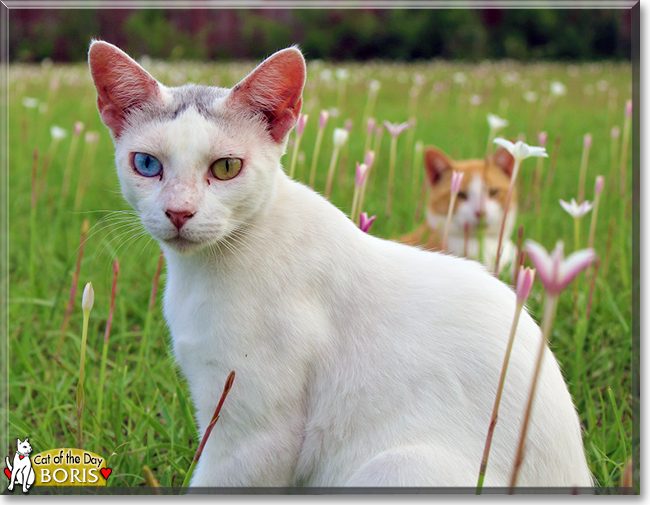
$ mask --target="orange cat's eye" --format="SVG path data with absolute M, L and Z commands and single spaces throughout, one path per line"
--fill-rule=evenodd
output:
M 489 191 L 489 196 L 492 197 L 496 196 L 500 191 L 499 189 L 495 188 L 490 188 Z
M 240 171 L 242 167 L 242 160 L 238 158 L 221 158 L 213 163 L 210 168 L 211 173 L 219 180 L 228 180 L 234 178 Z
M 466 200 L 468 196 L 466 192 L 464 191 L 460 191 L 457 196 L 458 196 L 459 200 L 460 199 Z

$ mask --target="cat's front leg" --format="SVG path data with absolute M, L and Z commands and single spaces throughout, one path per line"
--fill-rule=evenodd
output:
M 237 443 L 233 444 L 226 433 L 214 437 L 216 428 L 206 445 L 191 482 L 191 487 L 283 487 L 292 485 L 302 439 L 294 420 L 285 419 L 243 435 Z

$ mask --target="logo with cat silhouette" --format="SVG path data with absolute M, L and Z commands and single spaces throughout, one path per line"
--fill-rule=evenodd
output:
M 27 493 L 35 481 L 35 475 L 30 458 L 32 448 L 27 438 L 23 441 L 17 438 L 17 449 L 13 459 L 13 466 L 7 455 L 6 462 L 7 467 L 4 471 L 5 475 L 9 478 L 10 482 L 8 488 L 9 491 L 13 491 L 15 484 L 22 485 L 22 489 L 23 493 Z

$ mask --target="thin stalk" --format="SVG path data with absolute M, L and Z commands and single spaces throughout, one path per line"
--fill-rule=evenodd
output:
M 119 274 L 119 261 L 116 259 L 113 266 L 113 273 L 114 271 L 110 305 L 108 318 L 107 320 L 103 346 L 100 370 L 97 408 L 96 419 L 98 428 L 101 432 L 102 425 L 103 409 L 103 397 L 108 347 L 114 312 L 118 274 Z M 98 435 L 97 440 L 101 439 Z
M 441 251 L 446 251 L 447 247 L 448 235 L 449 230 L 453 211 L 457 197 L 457 193 L 452 193 L 450 201 L 443 234 L 441 246 Z
M 542 334 L 530 392 L 527 403 L 514 462 L 513 470 L 509 486 L 511 495 L 513 493 L 517 483 L 518 474 L 524 457 L 524 446 L 526 438 L 534 399 L 542 363 L 546 347 L 549 341 L 557 307 L 558 296 L 547 293 L 542 325 Z
M 154 308 L 155 308 L 156 296 L 158 288 L 159 280 L 164 262 L 164 255 L 161 250 L 155 275 L 153 280 L 149 303 L 144 325 L 140 347 L 139 359 L 138 360 L 139 366 L 138 370 L 143 372 L 144 356 L 149 354 L 144 352 L 148 350 L 150 337 L 151 324 L 152 324 Z
M 317 133 L 311 167 L 310 170 L 309 184 L 311 188 L 314 188 L 316 173 L 316 169 L 320 152 L 323 137 L 325 128 L 319 128 Z
M 620 173 L 620 186 L 622 199 L 624 202 L 627 191 L 627 162 L 628 148 L 630 136 L 631 124 L 631 115 L 626 115 L 624 123 L 621 150 Z
M 592 305 L 593 295 L 595 288 L 596 280 L 599 268 L 600 268 L 600 259 L 597 257 L 591 270 L 592 277 L 591 278 L 590 287 L 587 305 L 585 316 L 587 320 L 589 319 Z
M 88 219 L 85 219 L 82 224 L 81 235 L 76 264 L 75 271 L 73 278 L 68 305 L 66 310 L 61 328 L 59 340 L 57 346 L 57 356 L 60 355 L 63 342 L 69 319 L 72 314 L 78 282 L 83 254 L 87 235 L 89 228 L 89 223 Z
M 521 258 L 522 246 L 524 231 L 523 225 L 519 226 L 517 234 L 516 253 L 514 260 L 516 262 Z M 517 273 L 519 270 L 519 265 L 513 265 L 513 269 L 511 283 L 514 286 L 516 286 Z
M 289 177 L 292 178 L 294 177 L 297 158 L 298 153 L 302 136 L 300 136 L 296 135 L 296 138 L 292 155 L 290 169 L 289 173 Z
M 352 205 L 350 214 L 350 218 L 352 221 L 356 223 L 357 208 L 359 200 L 361 188 L 364 185 L 360 186 L 355 185 L 355 186 Z
M 584 201 L 585 187 L 586 173 L 588 162 L 590 148 L 589 145 L 584 145 L 582 154 L 580 172 L 579 178 L 578 199 L 578 203 L 582 203 Z
M 29 258 L 29 281 L 32 292 L 35 292 L 36 262 L 36 244 L 38 240 L 36 230 L 37 198 L 38 194 L 37 189 L 38 149 L 35 149 L 33 155 L 32 177 L 31 184 L 31 196 L 30 219 L 30 235 Z
M 80 358 L 80 362 L 79 379 L 76 391 L 76 402 L 77 424 L 77 448 L 83 449 L 83 426 L 82 419 L 85 400 L 84 390 L 85 368 L 85 360 L 90 310 L 83 310 L 83 321 L 82 338 Z
M 580 250 L 580 228 L 581 218 L 574 218 L 574 250 L 576 251 Z M 575 279 L 573 284 L 574 290 L 573 297 L 574 295 L 574 314 L 577 319 L 578 309 L 578 286 L 579 282 L 578 275 Z
M 218 420 L 224 402 L 233 385 L 235 376 L 235 372 L 231 371 L 225 383 L 221 397 L 210 422 L 206 429 L 189 468 L 182 485 L 183 488 L 188 487 L 192 477 L 195 468 L 202 454 L 204 448 L 212 431 Z
M 510 182 L 509 188 L 504 206 L 504 214 L 501 225 L 500 230 L 497 247 L 494 272 L 494 276 L 498 277 L 500 259 L 501 255 L 501 249 L 506 219 L 509 212 L 510 202 L 519 168 L 520 162 L 516 160 Z
M 388 193 L 387 197 L 386 208 L 386 220 L 390 217 L 391 212 L 393 192 L 394 186 L 394 176 L 395 168 L 396 154 L 397 136 L 391 136 L 390 158 L 389 165 Z
M 328 171 L 328 175 L 326 185 L 325 193 L 325 197 L 329 200 L 332 186 L 333 180 L 335 174 L 336 166 L 340 148 L 334 147 Z
M 514 317 L 509 338 L 503 363 L 490 423 L 484 448 L 483 457 L 481 463 L 476 494 L 480 496 L 482 489 L 484 480 L 493 436 L 498 418 L 498 412 L 506 376 L 507 370 L 518 323 L 524 304 L 521 302 L 516 304 Z

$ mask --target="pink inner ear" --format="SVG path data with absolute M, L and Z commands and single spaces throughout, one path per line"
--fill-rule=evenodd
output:
M 514 158 L 504 147 L 499 147 L 493 155 L 493 162 L 500 168 L 509 176 L 511 176 L 514 168 Z
M 125 125 L 126 117 L 129 110 L 142 107 L 145 103 L 149 103 L 160 99 L 160 90 L 157 81 L 125 53 L 113 45 L 103 42 L 96 42 L 91 45 L 89 56 L 89 62 L 92 75 L 98 95 L 97 102 L 99 111 L 104 124 L 112 130 L 115 136 L 119 137 Z
M 435 185 L 440 180 L 442 172 L 452 168 L 451 160 L 442 152 L 434 148 L 428 148 L 425 152 L 425 167 L 430 185 Z
M 242 105 L 261 113 L 266 117 L 269 127 L 269 131 L 274 141 L 280 142 L 295 124 L 299 116 L 302 104 L 302 93 L 306 73 L 304 60 L 300 52 L 295 49 L 287 49 L 274 54 L 257 67 L 254 71 L 233 89 L 230 99 L 233 103 Z

